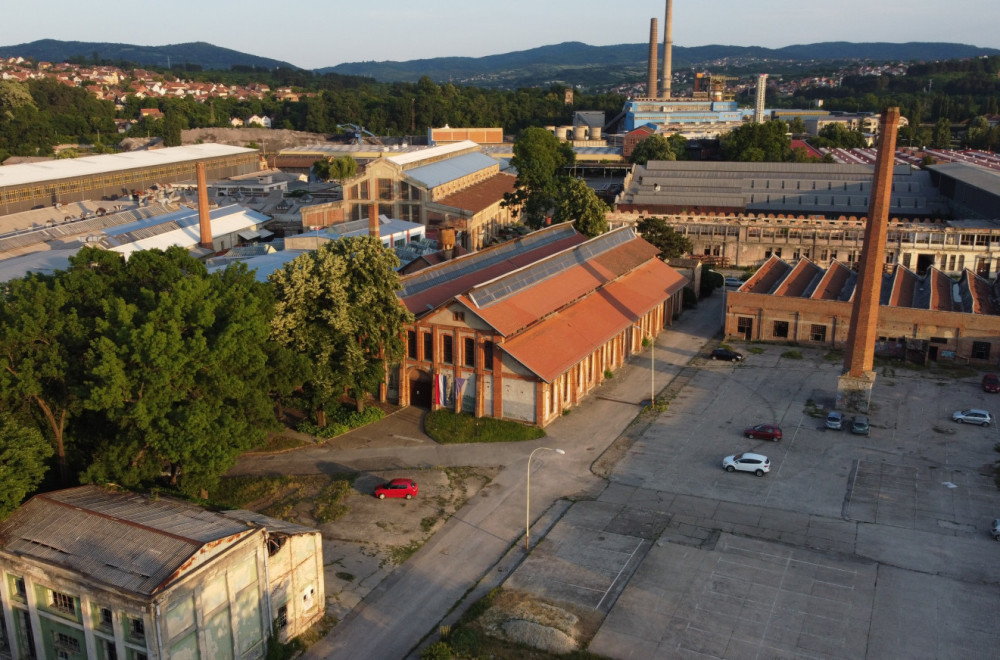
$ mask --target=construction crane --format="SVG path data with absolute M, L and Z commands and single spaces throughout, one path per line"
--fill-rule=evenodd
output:
M 380 137 L 355 124 L 338 124 L 337 128 L 350 134 L 357 144 L 371 144 L 382 145 Z M 364 136 L 368 136 L 370 140 L 366 141 Z

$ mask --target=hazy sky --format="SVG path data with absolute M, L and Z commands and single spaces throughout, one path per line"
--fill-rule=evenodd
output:
M 160 45 L 202 41 L 256 55 L 278 59 L 308 69 L 356 61 L 407 60 L 446 56 L 485 56 L 574 40 L 594 45 L 647 42 L 650 17 L 659 17 L 662 36 L 665 4 L 663 0 L 513 0 L 485 2 L 478 0 L 333 0 L 283 3 L 272 0 L 171 0 L 159 3 L 123 3 L 104 0 L 44 0 L 23 4 L 13 17 L 9 11 L 0 24 L 0 45 L 12 45 L 48 38 L 63 40 Z M 825 41 L 884 42 L 934 41 L 1000 48 L 1000 3 L 995 0 L 839 0 L 674 0 L 674 44 L 681 47 L 714 44 L 776 47 Z

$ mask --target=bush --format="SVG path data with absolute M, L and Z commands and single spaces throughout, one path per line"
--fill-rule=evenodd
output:
M 609 369 L 604 370 L 604 378 L 608 380 L 612 379 L 614 377 L 614 373 Z
M 477 632 L 473 629 L 469 627 L 461 627 L 451 633 L 449 639 L 452 649 L 461 657 L 476 657 L 479 653 L 481 645 L 481 641 Z
M 385 415 L 384 411 L 377 407 L 367 407 L 363 412 L 359 412 L 353 407 L 339 404 L 326 410 L 328 422 L 327 427 L 321 427 L 311 421 L 304 421 L 297 426 L 296 430 L 321 438 L 331 438 L 344 433 L 352 429 L 367 425 L 382 419 Z
M 424 423 L 424 431 L 436 441 L 443 444 L 520 441 L 537 439 L 545 436 L 545 431 L 541 428 L 516 422 L 486 417 L 478 418 L 466 413 L 458 414 L 446 409 L 431 411 L 426 417 Z
M 439 641 L 429 646 L 422 651 L 420 655 L 420 660 L 450 660 L 454 657 L 451 648 L 447 643 Z

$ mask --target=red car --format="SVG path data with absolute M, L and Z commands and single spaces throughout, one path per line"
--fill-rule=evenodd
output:
M 1000 379 L 996 374 L 988 373 L 983 376 L 982 383 L 982 387 L 985 392 L 994 393 L 1000 392 Z
M 774 441 L 779 441 L 782 437 L 782 431 L 778 426 L 770 424 L 758 424 L 744 430 L 744 436 L 751 439 L 766 439 Z
M 410 499 L 418 493 L 418 486 L 412 479 L 394 479 L 389 482 L 378 486 L 374 491 L 374 496 L 380 499 L 385 499 L 385 497 Z

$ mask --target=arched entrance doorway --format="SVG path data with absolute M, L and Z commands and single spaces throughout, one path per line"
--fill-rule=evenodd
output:
M 431 375 L 427 372 L 420 370 L 412 370 L 409 375 L 409 404 L 415 406 L 431 410 L 432 404 L 433 384 Z

